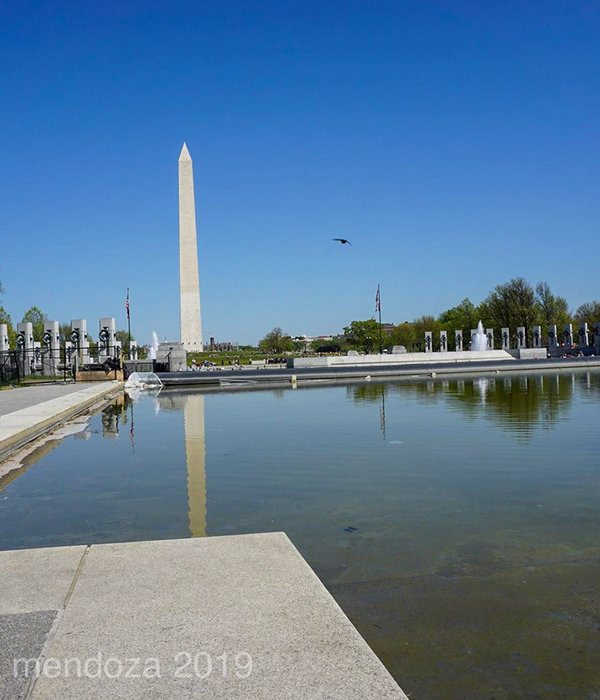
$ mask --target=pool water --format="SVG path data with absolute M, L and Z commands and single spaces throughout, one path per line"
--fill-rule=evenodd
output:
M 444 380 L 440 379 L 226 392 L 163 391 L 156 396 L 119 399 L 92 418 L 81 433 L 43 446 L 26 461 L 19 473 L 0 480 L 0 545 L 1 549 L 284 530 L 403 688 L 413 699 L 600 698 L 600 372 L 561 372 Z

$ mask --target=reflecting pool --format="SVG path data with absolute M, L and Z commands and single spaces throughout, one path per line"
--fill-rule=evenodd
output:
M 600 372 L 558 373 L 321 386 L 312 388 L 201 393 L 174 391 L 113 402 L 76 435 L 42 445 L 19 469 L 0 480 L 0 549 L 284 530 L 409 696 L 418 700 L 504 698 L 600 698 Z

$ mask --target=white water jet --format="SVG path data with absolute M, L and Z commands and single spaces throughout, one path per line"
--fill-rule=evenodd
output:
M 489 380 L 486 378 L 479 378 L 474 384 L 478 389 L 480 394 L 481 402 L 484 406 L 486 403 L 486 395 L 489 388 Z
M 479 321 L 476 332 L 472 337 L 470 350 L 475 352 L 480 351 L 484 351 L 488 349 L 488 340 L 483 328 L 482 322 Z
M 155 360 L 159 344 L 158 337 L 154 330 L 152 333 L 152 342 L 149 348 L 147 357 L 151 360 Z

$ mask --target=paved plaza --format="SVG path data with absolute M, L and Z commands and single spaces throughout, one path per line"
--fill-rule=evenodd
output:
M 53 700 L 183 698 L 279 700 L 285 698 L 394 699 L 407 698 L 284 533 L 261 534 L 7 551 L 0 553 L 0 697 Z
M 97 383 L 79 383 L 71 382 L 69 383 L 43 384 L 19 387 L 4 390 L 0 392 L 0 416 L 26 408 L 32 407 L 50 400 L 77 393 L 83 389 L 92 386 L 97 386 Z

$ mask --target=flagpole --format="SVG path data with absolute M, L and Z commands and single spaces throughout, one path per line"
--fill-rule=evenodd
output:
M 379 314 L 379 354 L 383 354 L 382 331 L 381 308 L 380 290 L 380 286 L 378 283 L 377 294 L 377 303 Z

